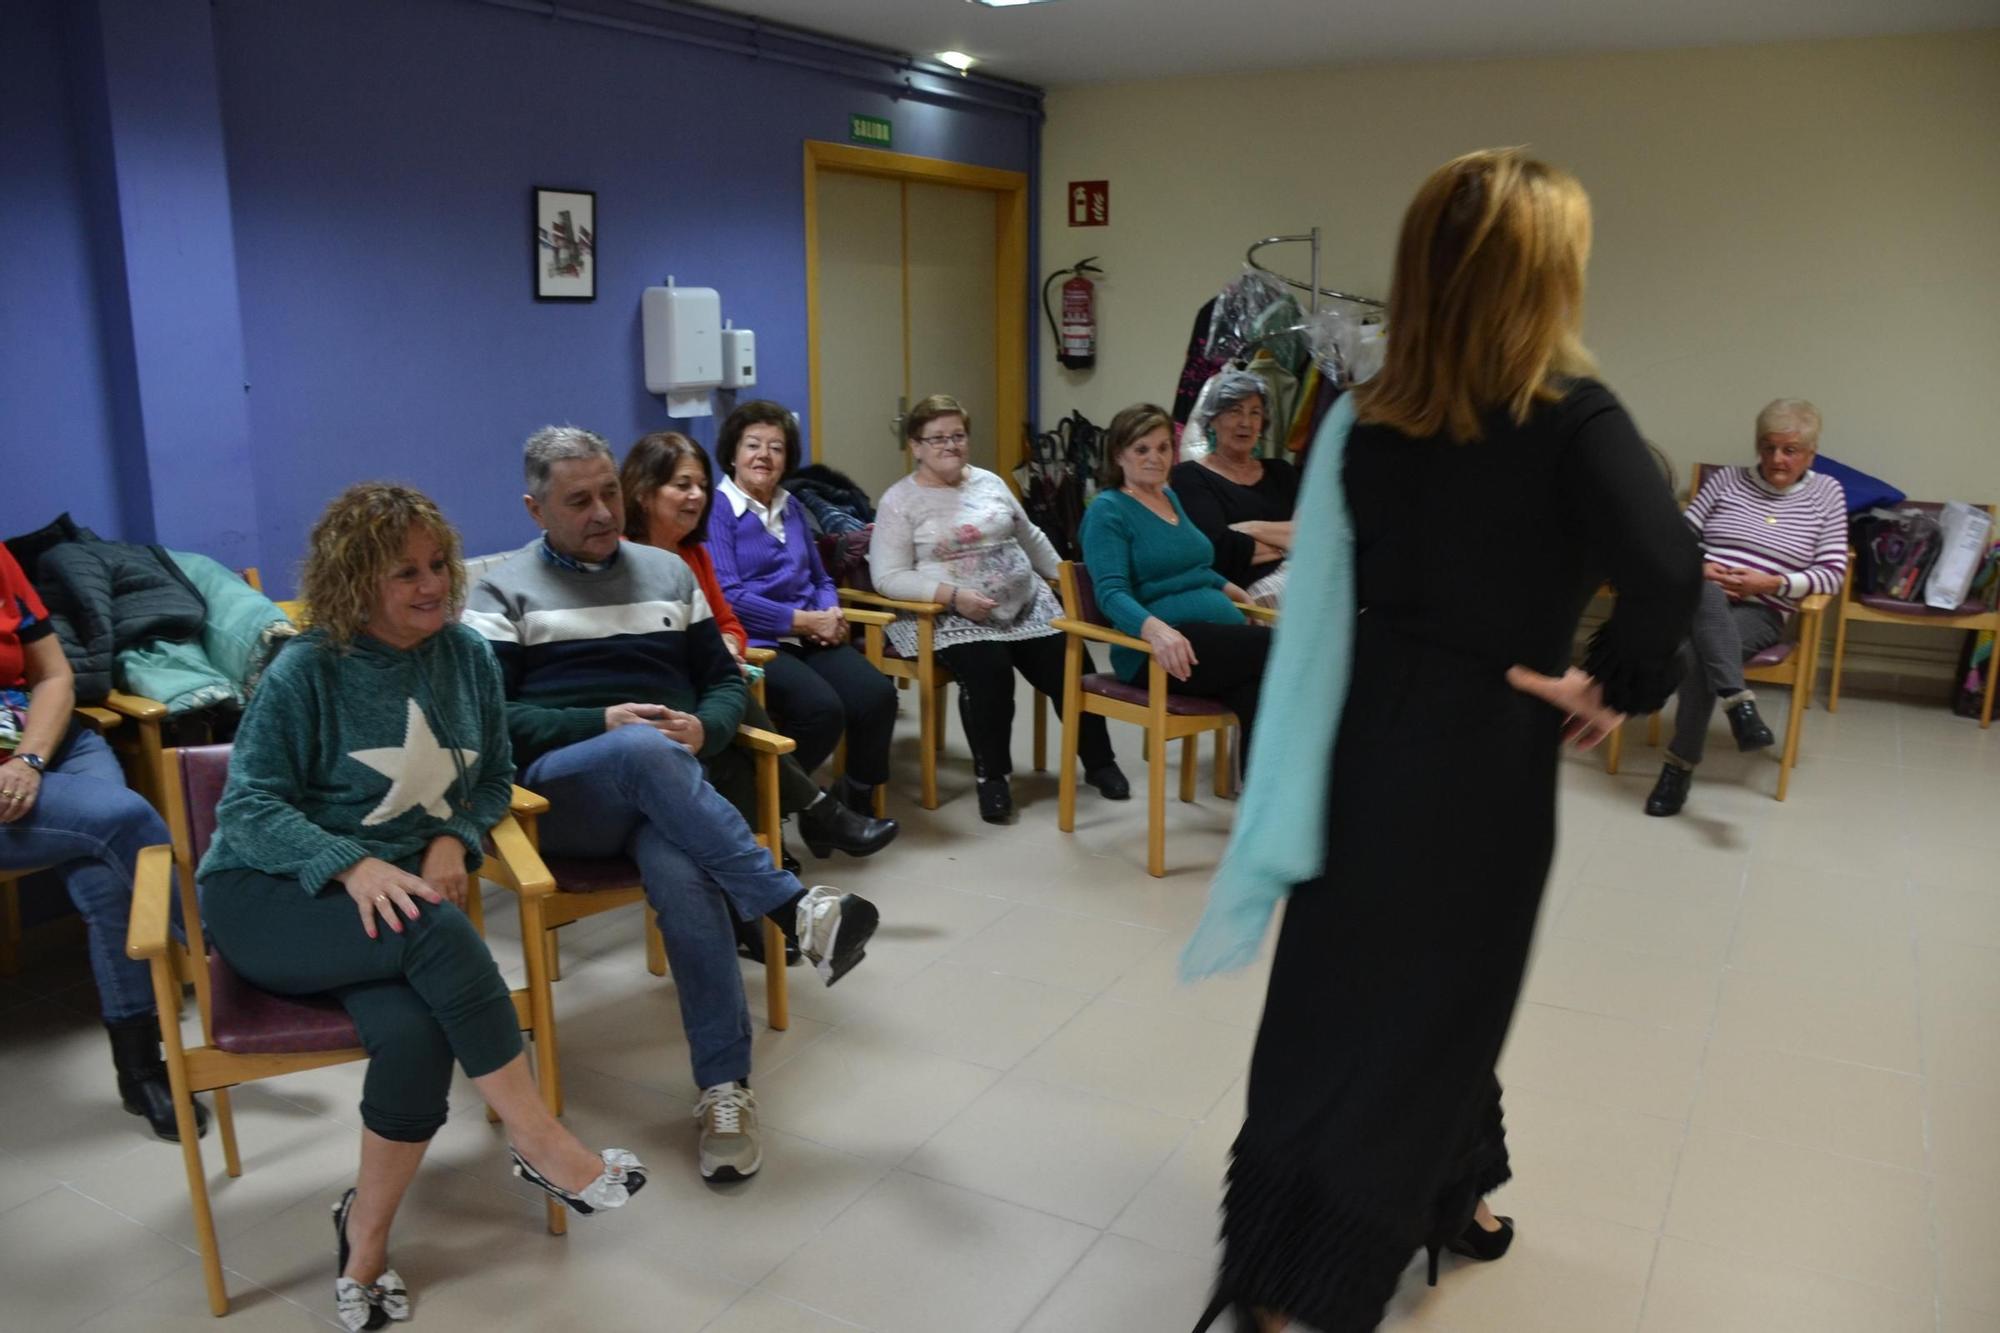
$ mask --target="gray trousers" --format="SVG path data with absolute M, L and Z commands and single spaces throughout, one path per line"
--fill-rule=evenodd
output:
M 1760 603 L 1731 601 L 1719 585 L 1704 581 L 1692 623 L 1690 639 L 1681 647 L 1679 659 L 1682 673 L 1675 724 L 1668 754 L 1689 766 L 1699 764 L 1702 755 L 1717 699 L 1744 691 L 1743 663 L 1750 657 L 1780 640 L 1784 622 L 1779 613 Z

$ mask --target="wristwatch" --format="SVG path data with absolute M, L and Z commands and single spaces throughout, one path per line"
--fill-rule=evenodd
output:
M 18 752 L 10 757 L 25 763 L 39 775 L 44 772 L 46 762 L 43 756 L 34 753 Z

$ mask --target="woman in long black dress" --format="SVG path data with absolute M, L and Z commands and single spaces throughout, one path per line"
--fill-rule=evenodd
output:
M 1577 336 L 1589 239 L 1589 200 L 1572 176 L 1509 151 L 1487 151 L 1448 162 L 1423 185 L 1404 220 L 1390 309 L 1389 355 L 1380 377 L 1359 389 L 1342 478 L 1354 538 L 1351 684 L 1329 756 L 1323 873 L 1293 887 L 1280 935 L 1224 1205 L 1224 1257 L 1209 1322 L 1232 1306 L 1243 1328 L 1354 1333 L 1375 1328 L 1409 1258 L 1421 1248 L 1497 1259 L 1513 1233 L 1482 1201 L 1509 1176 L 1495 1066 L 1517 1000 L 1554 841 L 1557 754 L 1565 736 L 1591 745 L 1625 714 L 1665 702 L 1701 578 L 1698 551 L 1632 421 L 1592 369 Z M 1593 588 L 1607 575 L 1621 590 L 1615 614 L 1593 640 L 1584 671 L 1566 670 L 1577 620 Z M 1321 680 L 1273 679 L 1266 707 L 1284 715 L 1272 693 L 1326 692 Z

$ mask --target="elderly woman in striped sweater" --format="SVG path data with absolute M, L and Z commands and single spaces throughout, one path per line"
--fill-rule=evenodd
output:
M 1750 751 L 1772 746 L 1774 738 L 1744 680 L 1743 663 L 1779 640 L 1786 621 L 1812 593 L 1836 594 L 1841 588 L 1848 560 L 1845 497 L 1838 481 L 1812 471 L 1821 424 L 1819 412 L 1803 399 L 1777 399 L 1756 417 L 1756 467 L 1719 469 L 1709 473 L 1684 515 L 1699 534 L 1704 556 L 1704 587 L 1681 659 L 1683 674 L 1673 735 L 1661 774 L 1645 804 L 1647 815 L 1677 815 L 1686 802 L 1694 767 L 1700 762 L 1715 704 L 1720 701 L 1739 750 Z

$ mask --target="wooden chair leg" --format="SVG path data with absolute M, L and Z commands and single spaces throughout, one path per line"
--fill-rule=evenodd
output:
M 1058 828 L 1066 833 L 1074 830 L 1077 787 L 1076 768 L 1082 712 L 1081 677 L 1082 641 L 1071 636 L 1066 646 L 1066 664 L 1062 711 L 1062 729 L 1059 762 Z
M 545 948 L 549 978 L 553 982 L 562 980 L 558 933 L 552 929 L 547 932 L 545 938 Z
M 1148 846 L 1148 873 L 1155 878 L 1163 877 L 1165 872 L 1165 818 L 1166 772 L 1169 750 L 1166 707 L 1167 689 L 1164 669 L 1156 658 L 1149 663 L 1148 782 L 1149 810 Z
M 219 1253 L 219 1244 L 208 1193 L 196 1125 L 193 1097 L 188 1080 L 185 1053 L 178 1024 L 161 1023 L 163 1054 L 168 1074 L 192 1212 L 201 1255 L 209 1305 L 213 1315 L 220 1317 L 228 1313 L 228 1300 Z M 155 960 L 150 969 L 157 1011 L 162 1014 L 172 1013 L 175 986 L 164 960 Z
M 940 747 L 940 723 L 939 690 L 925 687 L 919 689 L 921 804 L 924 809 L 933 810 L 938 807 L 937 782 L 937 760 Z
M 1195 793 L 1198 763 L 1198 734 L 1192 734 L 1183 738 L 1181 750 L 1180 799 L 1182 803 L 1194 803 Z
M 645 939 L 647 968 L 650 974 L 656 977 L 663 977 L 667 975 L 667 962 L 663 936 L 658 926 L 657 920 L 648 909 L 645 927 Z
M 2000 631 L 1996 631 L 1992 650 L 1989 654 L 1986 666 L 1986 683 L 1981 715 L 1980 725 L 1982 729 L 1990 728 L 1994 711 L 1996 692 L 1996 681 L 2000 681 Z
M 1805 691 L 1802 676 L 1806 662 L 1800 662 L 1801 671 L 1792 684 L 1792 697 L 1788 710 L 1787 731 L 1781 752 L 1780 773 L 1776 797 L 1781 802 L 1786 799 L 1791 773 L 1797 757 L 1805 711 Z M 1800 656 L 1810 658 L 1810 651 L 1805 651 Z
M 20 969 L 20 950 L 22 934 L 18 879 L 11 874 L 0 880 L 0 977 L 18 976 Z
M 789 1026 L 788 986 L 786 971 L 786 943 L 781 927 L 767 916 L 762 921 L 764 941 L 766 994 L 769 1026 L 775 1030 L 786 1030 Z
M 1624 729 L 1622 725 L 1611 732 L 1604 746 L 1605 756 L 1605 770 L 1608 775 L 1616 775 L 1619 771 L 1622 754 Z
M 936 755 L 942 756 L 946 747 L 950 714 L 946 706 L 947 700 L 946 683 L 939 683 L 934 690 L 935 701 L 933 706 L 935 750 Z
M 1041 692 L 1037 691 L 1033 695 L 1033 767 L 1035 772 L 1045 772 L 1047 768 L 1047 745 L 1048 715 L 1047 702 Z
M 231 1089 L 221 1088 L 214 1091 L 215 1119 L 219 1137 L 225 1156 L 226 1171 L 230 1178 L 240 1178 L 243 1170 L 234 1123 Z
M 1662 742 L 1662 727 L 1661 714 L 1656 712 L 1649 716 L 1648 729 L 1648 746 L 1658 748 Z
M 1841 681 L 1844 665 L 1844 656 L 1847 631 L 1847 618 L 1845 612 L 1845 592 L 1836 616 L 1836 632 L 1827 706 L 1829 712 L 1837 712 Z
M 1232 743 L 1233 728 L 1226 726 L 1215 729 L 1215 769 L 1212 788 L 1218 797 L 1227 798 L 1233 794 Z

